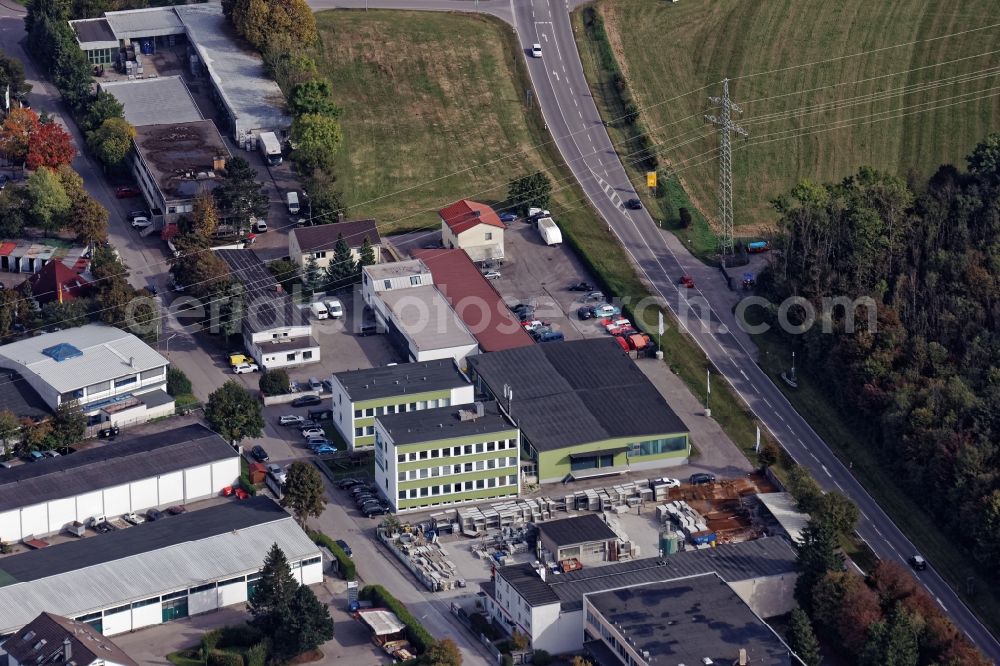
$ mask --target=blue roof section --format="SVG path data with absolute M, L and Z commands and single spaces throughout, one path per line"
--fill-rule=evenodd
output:
M 65 343 L 61 343 L 44 349 L 43 348 L 42 353 L 47 356 L 58 362 L 82 356 L 83 352 L 71 344 Z

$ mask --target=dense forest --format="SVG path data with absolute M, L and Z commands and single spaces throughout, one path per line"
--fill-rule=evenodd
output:
M 908 182 L 865 167 L 842 183 L 822 186 L 805 182 L 774 203 L 779 213 L 783 250 L 758 282 L 759 289 L 776 303 L 789 296 L 805 297 L 821 314 L 824 297 L 871 297 L 877 305 L 874 328 L 859 307 L 853 333 L 845 330 L 848 320 L 842 307 L 826 319 L 833 333 L 824 333 L 819 321 L 801 336 L 784 333 L 790 345 L 808 358 L 814 380 L 824 382 L 853 429 L 865 432 L 920 505 L 927 508 L 984 563 L 1000 561 L 1000 241 L 1000 134 L 994 134 L 978 145 L 967 159 L 967 172 L 946 164 L 926 183 Z

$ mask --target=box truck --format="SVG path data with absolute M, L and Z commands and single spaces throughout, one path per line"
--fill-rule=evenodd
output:
M 281 164 L 282 160 L 282 154 L 279 140 L 274 132 L 262 132 L 259 136 L 258 146 L 260 151 L 269 166 L 275 166 Z
M 548 217 L 544 217 L 537 220 L 536 226 L 544 242 L 549 246 L 561 244 L 562 240 L 561 232 L 552 218 Z

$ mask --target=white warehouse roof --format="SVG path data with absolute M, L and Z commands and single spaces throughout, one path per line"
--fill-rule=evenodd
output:
M 89 324 L 84 326 L 49 333 L 0 346 L 0 361 L 7 359 L 43 380 L 60 393 L 65 393 L 93 384 L 168 365 L 169 361 L 131 333 L 102 324 Z
M 271 499 L 260 496 L 242 501 L 238 500 L 106 534 L 93 536 L 11 556 L 0 559 L 0 635 L 18 630 L 44 611 L 72 618 L 91 612 L 259 570 L 271 545 L 277 543 L 291 563 L 320 555 L 319 550 L 292 518 Z

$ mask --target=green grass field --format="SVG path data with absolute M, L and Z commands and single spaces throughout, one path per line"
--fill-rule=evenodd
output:
M 318 59 L 319 70 L 334 82 L 334 97 L 343 110 L 341 121 L 345 138 L 335 170 L 352 216 L 372 216 L 393 230 L 440 225 L 436 210 L 463 195 L 492 203 L 506 198 L 508 181 L 544 167 L 537 151 L 519 152 L 534 145 L 525 115 L 525 90 L 514 82 L 515 58 L 521 58 L 519 51 L 510 49 L 502 24 L 491 19 L 430 12 L 329 11 L 316 14 L 323 47 Z
M 702 119 L 710 111 L 709 95 L 721 95 L 721 85 L 686 94 L 729 76 L 731 94 L 744 108 L 738 119 L 750 133 L 749 140 L 736 139 L 733 153 L 735 220 L 749 234 L 775 220 L 769 202 L 801 180 L 838 181 L 864 164 L 906 175 L 912 171 L 926 177 L 941 163 L 964 164 L 964 158 L 984 135 L 1000 128 L 1000 54 L 972 57 L 995 49 L 1000 26 L 959 36 L 758 76 L 749 75 L 920 40 L 1000 23 L 1000 6 L 993 0 L 936 3 L 919 0 L 845 0 L 837 3 L 814 0 L 773 0 L 765 3 L 730 0 L 687 0 L 674 4 L 658 0 L 598 0 L 615 53 L 642 110 L 641 119 L 658 146 L 660 158 L 676 167 L 687 191 L 700 209 L 714 219 L 716 211 L 718 135 Z M 847 85 L 836 85 L 915 69 L 919 71 Z M 857 103 L 835 108 L 819 106 L 852 99 Z M 874 102 L 871 94 L 890 93 Z M 947 104 L 955 105 L 928 111 L 915 112 Z M 962 58 L 962 62 L 929 66 Z M 672 147 L 691 138 L 689 145 Z

